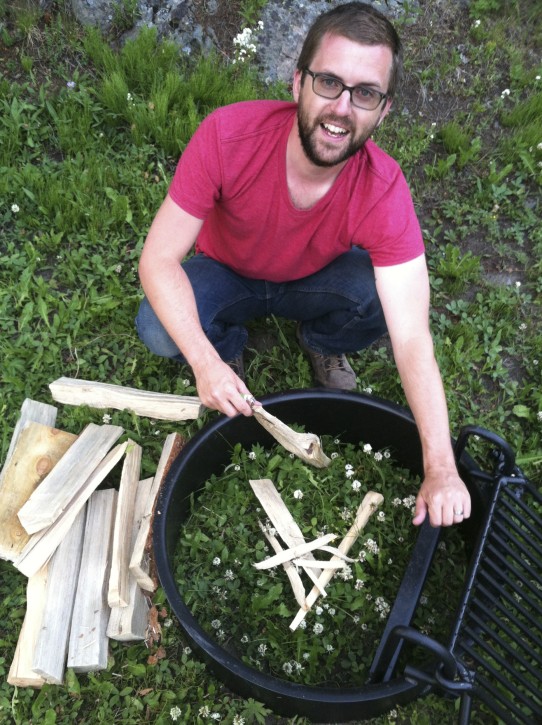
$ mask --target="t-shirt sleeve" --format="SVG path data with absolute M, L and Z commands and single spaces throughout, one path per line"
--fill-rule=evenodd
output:
M 197 218 L 205 220 L 221 196 L 222 180 L 222 175 L 220 145 L 218 139 L 218 117 L 215 111 L 202 122 L 192 137 L 182 154 L 177 165 L 175 173 L 169 188 L 169 195 L 182 209 Z

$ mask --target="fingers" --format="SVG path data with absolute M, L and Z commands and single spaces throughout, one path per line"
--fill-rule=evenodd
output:
M 416 502 L 416 507 L 413 521 L 413 525 L 421 525 L 428 513 L 430 524 L 435 527 L 442 526 L 446 527 L 461 523 L 470 517 L 471 511 L 471 502 L 469 493 L 463 482 L 458 478 L 452 482 L 443 482 L 439 480 L 430 480 L 426 478 L 420 489 Z

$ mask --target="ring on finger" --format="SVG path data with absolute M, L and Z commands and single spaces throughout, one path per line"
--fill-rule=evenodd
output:
M 464 510 L 462 509 L 454 509 L 454 516 L 455 516 L 459 517 L 464 515 Z

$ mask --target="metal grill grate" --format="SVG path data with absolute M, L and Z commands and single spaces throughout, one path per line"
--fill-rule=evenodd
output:
M 542 722 L 542 700 L 540 692 L 542 680 L 542 495 L 524 479 L 518 481 L 511 477 L 503 477 L 495 488 L 486 525 L 471 571 L 449 648 L 456 659 L 472 676 L 474 686 L 472 694 L 483 701 L 506 723 L 527 723 Z

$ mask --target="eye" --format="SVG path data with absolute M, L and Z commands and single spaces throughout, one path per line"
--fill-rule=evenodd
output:
M 361 100 L 365 100 L 372 99 L 376 97 L 376 93 L 368 88 L 362 86 L 358 86 L 353 91 L 354 95 Z
M 342 85 L 338 80 L 332 77 L 328 76 L 318 76 L 318 80 L 322 88 L 329 90 L 338 90 Z

